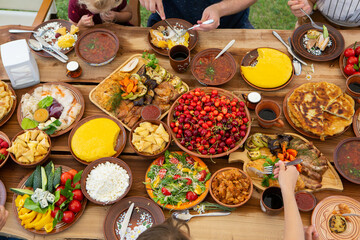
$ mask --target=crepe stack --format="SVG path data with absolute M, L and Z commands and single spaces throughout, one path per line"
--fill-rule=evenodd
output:
M 8 114 L 12 107 L 14 102 L 14 97 L 12 93 L 7 84 L 2 81 L 0 81 L 0 120 L 2 119 Z
M 307 83 L 302 85 L 294 90 L 287 100 L 287 108 L 290 119 L 296 126 L 306 131 L 318 136 L 323 140 L 328 136 L 332 136 L 341 132 L 352 123 L 354 112 L 354 100 L 348 95 L 342 92 L 342 90 L 337 86 L 333 84 L 325 82 L 320 82 L 318 83 Z

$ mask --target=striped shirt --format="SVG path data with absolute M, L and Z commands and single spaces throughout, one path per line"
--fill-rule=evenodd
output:
M 318 10 L 322 13 L 322 15 L 326 17 L 329 21 L 341 26 L 349 27 L 353 27 L 360 26 L 360 0 L 317 0 L 316 2 Z

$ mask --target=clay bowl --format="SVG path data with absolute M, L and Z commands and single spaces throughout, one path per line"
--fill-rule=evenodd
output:
M 255 63 L 258 56 L 257 48 L 256 48 L 247 53 L 242 59 L 240 63 L 240 73 L 245 82 L 251 86 L 257 89 L 264 91 L 273 91 L 281 89 L 287 86 L 292 80 L 294 76 L 294 65 L 292 68 L 292 73 L 290 77 L 287 82 L 286 81 L 283 85 L 273 88 L 264 88 L 257 86 L 253 84 L 246 78 L 241 70 L 241 66 L 249 66 Z M 280 52 L 282 52 L 280 50 L 273 48 L 269 48 L 272 49 L 276 50 Z M 264 48 L 268 48 L 270 47 L 262 47 Z M 264 79 L 266 78 L 265 76 Z
M 126 144 L 126 132 L 122 124 L 116 119 L 107 115 L 95 115 L 93 116 L 87 117 L 83 119 L 79 122 L 77 124 L 72 130 L 70 133 L 68 140 L 68 145 L 71 153 L 74 158 L 79 162 L 86 165 L 88 165 L 92 162 L 87 162 L 77 157 L 73 151 L 72 152 L 71 143 L 72 139 L 77 129 L 85 123 L 91 120 L 99 118 L 106 118 L 111 120 L 115 122 L 120 128 L 120 132 L 118 136 L 117 141 L 115 148 L 116 153 L 111 157 L 116 157 L 120 155 L 124 148 Z
M 231 72 L 230 73 L 227 78 L 219 82 L 216 82 L 208 80 L 202 79 L 195 71 L 195 65 L 199 60 L 200 58 L 205 57 L 211 54 L 215 57 L 222 51 L 222 49 L 212 48 L 208 49 L 206 49 L 200 52 L 195 55 L 191 62 L 191 71 L 193 75 L 201 84 L 211 86 L 216 86 L 224 84 L 231 80 L 235 75 L 237 67 L 236 64 L 235 60 L 232 55 L 228 52 L 226 52 L 218 59 L 212 61 L 222 61 L 222 59 L 226 59 L 230 62 L 229 69 L 230 70 L 223 70 L 229 72 Z
M 353 83 L 356 83 L 360 85 L 360 74 L 356 74 L 351 76 L 346 80 L 346 93 L 352 97 L 358 103 L 360 103 L 360 92 L 356 92 L 351 89 L 350 89 L 349 85 Z
M 360 119 L 359 121 L 360 113 L 360 108 L 358 108 L 354 115 L 353 120 L 353 130 L 356 136 L 356 137 L 360 137 Z
M 11 145 L 11 141 L 10 140 L 6 134 L 4 132 L 0 131 L 0 138 L 7 142 L 9 145 L 9 146 Z M 0 160 L 0 168 L 5 164 L 8 159 L 10 154 L 8 154 L 5 158 L 4 160 Z
M 14 101 L 13 100 L 13 105 L 9 112 L 0 120 L 0 127 L 4 125 L 11 117 L 15 111 L 17 103 L 17 99 L 16 94 L 14 90 L 11 86 L 11 84 L 8 84 L 4 82 L 8 87 L 12 94 Z
M 344 67 L 345 69 L 347 59 L 344 55 L 344 51 L 343 51 L 340 56 L 339 61 L 339 66 L 342 73 L 345 78 L 347 78 L 350 76 L 348 75 L 344 72 Z M 357 43 L 354 43 L 346 47 L 345 49 L 350 48 L 355 48 L 359 46 L 360 46 L 360 42 L 355 42 Z
M 206 155 L 200 154 L 195 151 L 191 151 L 189 150 L 185 147 L 181 145 L 179 141 L 176 137 L 175 133 L 171 130 L 171 135 L 176 144 L 181 150 L 186 152 L 187 153 L 192 156 L 195 156 L 199 158 L 217 158 L 221 157 L 226 156 L 240 148 L 246 140 L 250 133 L 251 127 L 251 120 L 250 113 L 246 106 L 244 106 L 246 115 L 246 117 L 248 120 L 248 126 L 246 134 L 241 141 L 238 142 L 234 148 L 230 149 L 226 152 L 220 153 L 222 154 Z M 205 87 L 200 89 L 206 93 L 211 93 L 213 89 L 214 90 L 217 90 L 220 96 L 226 96 L 232 99 L 235 98 L 239 101 L 243 101 L 241 99 L 232 93 L 223 89 L 211 87 Z M 168 114 L 167 121 L 167 125 L 170 126 L 170 124 L 173 120 L 174 117 L 175 107 L 179 105 L 179 99 L 182 97 L 180 96 L 173 104 L 170 109 Z
M 133 178 L 131 170 L 129 166 L 122 160 L 117 158 L 111 157 L 105 157 L 94 161 L 85 168 L 82 174 L 81 183 L 81 190 L 85 197 L 90 201 L 96 204 L 101 205 L 110 205 L 121 200 L 122 198 L 126 196 L 130 189 L 132 185 Z M 125 191 L 123 195 L 120 196 L 120 197 L 113 201 L 107 202 L 101 202 L 91 198 L 86 189 L 86 181 L 88 176 L 93 169 L 100 164 L 107 162 L 113 163 L 118 165 L 127 171 L 127 173 L 129 176 L 129 185 Z
M 335 59 L 340 56 L 344 49 L 345 43 L 344 39 L 341 33 L 333 27 L 327 24 L 317 22 L 315 23 L 321 26 L 324 25 L 327 27 L 332 45 L 324 50 L 321 55 L 317 56 L 310 53 L 306 49 L 303 44 L 303 39 L 308 30 L 315 29 L 310 23 L 302 25 L 295 29 L 291 38 L 292 45 L 296 53 L 307 59 L 314 61 L 329 61 Z
M 119 40 L 117 36 L 111 31 L 106 29 L 98 28 L 96 29 L 91 29 L 81 34 L 76 43 L 75 48 L 76 54 L 85 62 L 91 66 L 102 66 L 109 63 L 115 58 L 117 53 L 119 49 Z M 115 43 L 115 47 L 113 49 L 114 54 L 107 56 L 103 56 L 104 60 L 102 62 L 96 61 L 91 57 L 87 56 L 86 57 L 82 54 L 84 54 L 84 50 L 80 49 L 80 45 L 82 41 L 86 38 L 91 38 L 91 35 L 100 34 L 106 36 L 111 39 Z M 90 49 L 96 48 L 94 44 L 94 47 Z
M 350 162 L 343 162 L 342 165 L 340 165 L 339 160 L 340 149 L 346 144 L 350 143 L 351 142 L 358 142 L 359 145 L 360 143 L 360 137 L 351 137 L 353 138 L 348 138 L 342 141 L 337 145 L 333 154 L 333 158 L 335 166 L 338 172 L 345 178 L 349 181 L 352 182 L 356 184 L 360 184 L 360 178 L 358 179 L 356 179 L 352 177 L 343 170 L 342 167 L 348 163 Z M 358 160 L 360 160 L 360 156 L 358 156 Z M 350 151 L 351 151 L 351 149 L 347 150 Z M 351 163 L 351 160 L 350 161 Z
M 43 159 L 35 163 L 29 164 L 25 164 L 20 162 L 16 160 L 15 155 L 9 152 L 9 154 L 14 162 L 25 168 L 32 168 L 38 166 L 36 165 L 41 165 L 49 158 L 51 150 L 52 145 L 51 141 L 50 136 L 43 132 L 46 136 L 47 136 L 48 140 L 50 146 L 47 153 Z M 11 141 L 11 146 L 12 144 L 18 136 L 26 132 L 27 131 L 32 131 L 30 130 L 22 130 L 13 137 Z
M 251 197 L 253 190 L 253 184 L 251 178 L 243 171 L 237 168 L 233 167 L 225 167 L 227 168 L 223 168 L 215 172 L 212 176 L 210 180 L 210 193 L 213 199 L 219 204 L 226 207 L 234 208 L 239 207 L 245 204 Z M 249 193 L 249 197 L 244 201 L 238 204 L 236 204 L 232 205 L 223 203 L 219 200 L 216 197 L 213 192 L 212 186 L 212 182 L 213 182 L 215 177 L 220 173 L 229 170 L 233 170 L 233 169 L 237 170 L 250 181 Z
M 317 203 L 317 200 L 315 196 L 310 192 L 303 190 L 296 192 L 295 195 L 296 200 L 299 210 L 303 212 L 308 212 L 312 211 L 315 207 Z M 312 207 L 308 208 L 302 208 L 301 203 L 298 202 L 298 198 L 302 195 L 308 196 L 306 197 L 309 199 L 304 199 L 307 201 L 312 203 Z
M 133 127 L 130 132 L 129 139 L 130 145 L 135 152 L 139 155 L 145 157 L 149 159 L 154 159 L 159 157 L 163 155 L 165 151 L 169 148 L 171 141 L 171 136 L 170 132 L 171 132 L 170 128 L 163 122 L 159 120 L 144 120 L 137 122 Z M 137 127 L 139 127 L 140 123 L 144 123 L 142 122 L 151 122 L 149 123 L 158 125 L 162 124 L 169 135 L 169 141 L 161 152 L 157 152 L 156 154 L 149 154 L 142 152 L 138 151 L 134 145 L 132 144 L 132 140 L 134 132 Z

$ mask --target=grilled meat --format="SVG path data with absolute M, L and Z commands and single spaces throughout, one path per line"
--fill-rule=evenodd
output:
M 128 100 L 122 100 L 120 104 L 116 110 L 116 112 L 117 118 L 121 120 L 127 116 L 127 115 L 130 111 L 134 105 L 132 101 Z
M 322 184 L 318 181 L 310 178 L 302 174 L 301 173 L 300 177 L 303 181 L 305 183 L 305 187 L 310 189 L 314 190 L 318 188 L 321 188 L 322 186 Z

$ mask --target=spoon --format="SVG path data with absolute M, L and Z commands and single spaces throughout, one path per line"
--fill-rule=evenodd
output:
M 210 20 L 207 20 L 200 24 L 195 25 L 187 29 L 183 29 L 180 34 L 182 36 L 187 32 L 193 29 L 202 25 L 206 25 L 211 24 L 215 21 L 212 19 L 208 19 Z
M 8 29 L 9 33 L 33 33 L 40 37 L 45 34 L 48 30 L 43 31 L 39 33 L 40 32 L 30 30 L 26 30 L 14 29 L 9 29 L 9 31 Z
M 233 40 L 230 41 L 225 47 L 215 58 L 215 60 L 218 58 L 230 48 L 235 42 L 234 38 Z
M 177 211 L 173 213 L 172 212 L 172 217 L 175 219 L 184 221 L 188 222 L 191 218 L 196 217 L 214 216 L 225 216 L 231 214 L 231 212 L 216 212 L 201 214 L 193 215 L 189 213 L 189 210 L 185 210 L 183 211 Z
M 64 63 L 68 62 L 67 61 L 51 51 L 48 50 L 42 47 L 44 46 L 39 42 L 33 39 L 29 39 L 28 42 L 29 46 L 35 51 L 44 51 L 46 52 L 60 61 Z

